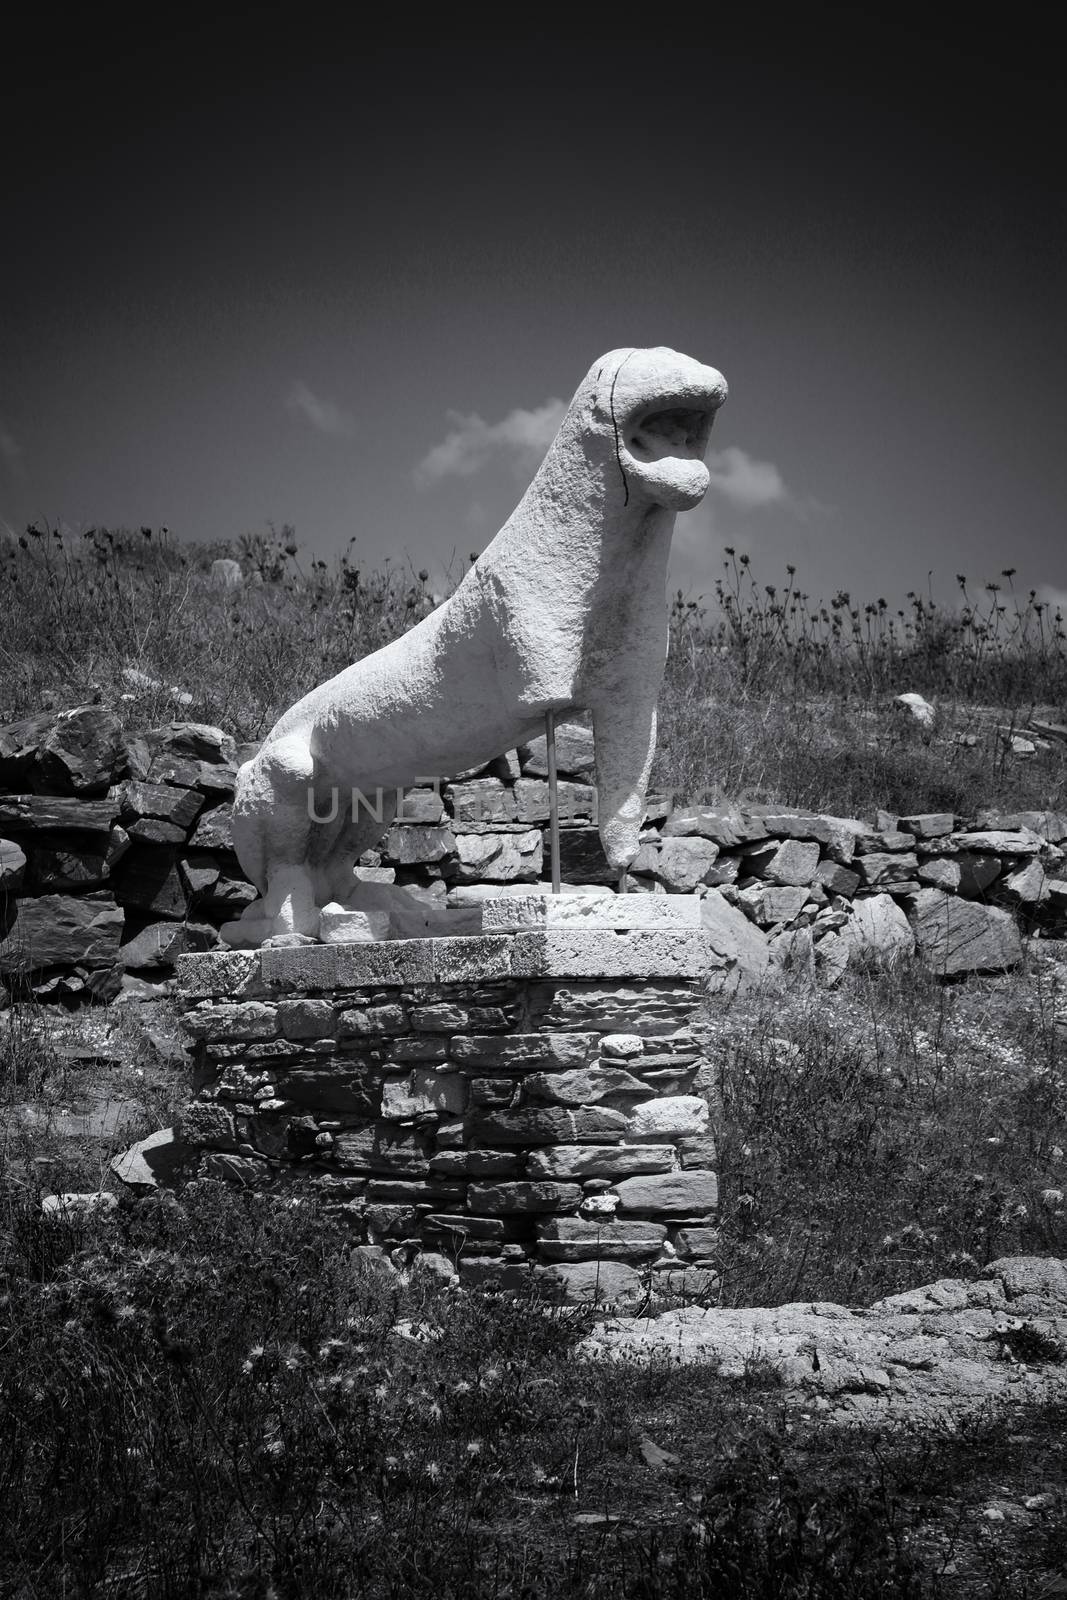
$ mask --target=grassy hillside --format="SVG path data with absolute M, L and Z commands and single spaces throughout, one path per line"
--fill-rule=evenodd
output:
M 728 550 L 716 592 L 704 602 L 676 595 L 671 609 L 670 650 L 660 709 L 660 748 L 654 782 L 685 797 L 710 790 L 846 813 L 875 808 L 972 810 L 981 805 L 1052 807 L 1064 804 L 1067 742 L 1017 755 L 1011 741 L 1035 713 L 1067 721 L 1067 635 L 1062 614 L 1013 589 L 1011 571 L 975 594 L 962 576 L 952 609 L 917 591 L 896 613 L 881 599 L 858 602 L 842 589 L 825 606 L 801 591 L 791 568 L 784 589 L 760 581 L 746 556 Z M 130 726 L 144 726 L 179 715 L 220 725 L 241 740 L 259 738 L 305 690 L 404 632 L 435 605 L 427 573 L 394 566 L 368 571 L 350 554 L 331 564 L 302 555 L 292 530 L 209 545 L 178 544 L 163 530 L 91 530 L 78 538 L 34 527 L 0 545 L 0 610 L 7 620 L 0 646 L 0 719 L 98 699 L 121 708 Z M 895 694 L 915 690 L 936 703 L 939 717 L 932 736 L 892 706 Z M 220 556 L 240 560 L 246 582 L 232 591 L 212 583 L 210 563 Z

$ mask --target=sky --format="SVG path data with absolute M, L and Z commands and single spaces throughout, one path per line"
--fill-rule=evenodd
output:
M 175 538 L 218 540 L 292 524 L 307 555 L 407 562 L 436 576 L 484 547 L 512 510 L 581 378 L 598 355 L 617 346 L 667 344 L 722 370 L 731 389 L 710 441 L 711 488 L 701 508 L 678 519 L 670 580 L 694 596 L 711 589 L 727 545 L 749 553 L 760 582 L 782 583 L 788 562 L 814 597 L 845 589 L 864 601 L 927 588 L 951 603 L 958 572 L 976 588 L 1013 567 L 1016 586 L 1067 599 L 1064 258 L 1058 47 L 1029 14 L 1008 28 L 893 7 L 882 22 L 848 8 L 750 9 L 751 21 L 675 13 L 637 35 L 640 12 L 621 12 L 588 36 L 478 29 L 371 36 L 321 15 L 258 8 L 160 18 L 95 10 L 59 34 L 47 17 L 9 38 L 0 71 L 6 151 L 0 257 L 0 532 L 34 521 L 69 527 L 167 525 Z

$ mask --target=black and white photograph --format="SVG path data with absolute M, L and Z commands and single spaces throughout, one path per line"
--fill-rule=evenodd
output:
M 1059 33 L 1049 12 L 831 6 L 597 18 L 107 6 L 13 15 L 0 34 L 0 1600 L 1054 1600 L 1067 1595 L 1067 229 Z

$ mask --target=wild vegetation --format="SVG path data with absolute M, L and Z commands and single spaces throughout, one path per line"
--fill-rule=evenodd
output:
M 1062 613 L 1013 590 L 1010 570 L 974 594 L 962 574 L 955 609 L 916 592 L 895 612 L 882 598 L 860 603 L 842 589 L 824 606 L 799 589 L 792 569 L 783 588 L 758 580 L 747 557 L 727 550 L 722 577 L 708 600 L 674 597 L 655 782 L 684 794 L 709 790 L 806 805 L 845 814 L 866 809 L 966 809 L 990 803 L 1038 807 L 1059 804 L 1067 779 L 1067 743 L 1017 760 L 1011 741 L 1039 708 L 1062 708 L 1067 700 L 1067 634 Z M 79 536 L 33 527 L 0 545 L 0 604 L 8 623 L 0 647 L 1 716 L 6 720 L 99 697 L 142 726 L 176 715 L 175 690 L 185 695 L 180 714 L 222 726 L 241 740 L 261 738 L 282 711 L 311 686 L 404 632 L 435 605 L 429 573 L 396 564 L 368 571 L 351 550 L 333 563 L 302 557 L 292 528 L 210 545 L 181 544 L 163 530 L 89 530 Z M 931 736 L 893 710 L 893 695 L 910 690 L 934 700 L 939 718 Z M 210 580 L 211 560 L 239 559 L 247 581 L 227 590 Z M 462 573 L 452 573 L 440 586 L 446 592 Z
M 355 1251 L 340 1217 L 281 1195 L 255 1198 L 206 1183 L 95 1215 L 42 1216 L 41 1192 L 97 1188 L 122 1135 L 70 1137 L 65 1119 L 101 1089 L 152 1099 L 151 1121 L 164 1126 L 186 1087 L 131 1032 L 122 1068 L 70 1064 L 51 1013 L 20 1006 L 0 1015 L 0 1600 L 126 1594 L 159 1600 L 379 1596 L 757 1597 L 761 1600 L 1055 1596 L 1067 1561 L 1063 1409 L 992 1411 L 950 1434 L 849 1431 L 785 1405 L 775 1370 L 755 1361 L 742 1384 L 664 1359 L 610 1367 L 574 1358 L 591 1313 L 457 1289 L 420 1270 L 400 1276 Z M 1067 1256 L 1067 967 L 1054 941 L 1032 941 L 1021 972 L 945 986 L 911 963 L 883 972 L 850 969 L 836 990 L 813 990 L 802 975 L 723 1004 L 712 1017 L 723 1067 L 721 1304 L 778 1304 L 800 1298 L 860 1303 L 1015 1252 Z M 1004 585 L 948 611 L 916 595 L 903 615 L 841 595 L 823 609 L 789 585 L 770 591 L 729 551 L 720 592 L 707 604 L 676 597 L 662 712 L 658 783 L 804 804 L 835 812 L 1066 805 L 1063 742 L 1019 756 L 1011 738 L 1039 710 L 1062 723 L 1067 711 L 1067 645 L 1062 618 Z M 181 714 L 253 739 L 310 684 L 400 633 L 434 604 L 426 574 L 303 561 L 291 533 L 208 547 L 181 546 L 158 530 L 68 537 L 33 529 L 0 553 L 2 720 L 101 697 L 140 727 Z M 891 710 L 892 695 L 908 689 L 935 700 L 938 722 L 926 732 Z M 216 556 L 240 558 L 247 580 L 239 590 L 214 587 L 208 569 Z

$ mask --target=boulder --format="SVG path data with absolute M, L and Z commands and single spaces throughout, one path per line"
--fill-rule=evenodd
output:
M 117 792 L 105 799 L 66 798 L 32 794 L 0 795 L 0 828 L 20 833 L 72 832 L 107 837 L 119 814 L 119 798 Z
M 53 966 L 80 965 L 88 968 L 113 966 L 117 958 L 125 915 L 110 894 L 92 893 L 80 896 L 48 895 L 18 901 L 16 918 L 0 941 L 0 974 L 21 974 Z
M 876 965 L 910 956 L 915 949 L 915 938 L 904 913 L 889 894 L 882 893 L 853 901 L 851 919 L 842 929 L 839 936 L 850 956 L 859 953 Z
M 538 1224 L 537 1233 L 539 1252 L 544 1259 L 551 1261 L 611 1260 L 622 1261 L 648 1261 L 659 1255 L 668 1232 L 664 1225 L 646 1220 L 601 1222 L 563 1216 Z
M 232 823 L 232 807 L 228 804 L 223 804 L 203 812 L 200 816 L 189 840 L 190 848 L 199 851 L 224 851 L 233 852 Z
M 654 852 L 650 852 L 649 863 L 645 869 L 671 893 L 688 893 L 704 882 L 706 875 L 718 856 L 719 848 L 715 843 L 701 836 L 679 836 L 664 839 Z M 637 872 L 643 870 L 635 859 L 631 870 Z
M 210 569 L 210 580 L 213 586 L 228 590 L 241 588 L 244 582 L 242 570 L 239 562 L 230 558 L 218 558 L 212 561 Z
M 65 842 L 58 835 L 50 836 L 49 846 L 35 846 L 30 850 L 33 893 L 75 891 L 103 885 L 109 876 L 112 856 L 109 850 L 79 844 L 75 837 Z
M 219 942 L 216 930 L 208 924 L 164 922 L 150 924 L 122 947 L 117 955 L 120 964 L 126 971 L 172 965 L 178 956 L 192 951 L 214 949 Z
M 184 919 L 187 909 L 187 900 L 184 886 L 178 870 L 175 852 L 165 846 L 145 843 L 132 845 L 119 864 L 114 875 L 116 898 L 121 904 L 131 906 L 153 918 Z
M 537 1269 L 537 1279 L 544 1288 L 569 1304 L 593 1303 L 629 1309 L 637 1307 L 647 1297 L 644 1282 L 638 1271 L 620 1261 L 596 1260 L 554 1263 Z
M 1027 907 L 1035 907 L 1048 901 L 1051 893 L 1049 885 L 1050 881 L 1042 864 L 1038 859 L 1032 858 L 1026 865 L 1007 875 L 1003 881 L 1002 890 L 1013 900 Z
M 594 737 L 591 730 L 575 723 L 560 723 L 555 730 L 557 775 L 580 779 L 591 777 L 595 769 Z M 518 755 L 523 774 L 538 777 L 548 777 L 546 739 L 541 736 L 518 748 Z
M 110 1167 L 115 1176 L 130 1189 L 145 1195 L 160 1187 L 175 1188 L 195 1154 L 176 1137 L 171 1127 L 153 1133 L 113 1158 Z
M 934 888 L 920 890 L 914 897 L 911 920 L 919 950 L 925 965 L 940 976 L 953 976 L 961 973 L 1005 971 L 1017 965 L 1022 957 L 1021 939 L 1014 918 L 1005 910 L 964 900 Z
M 126 770 L 127 757 L 120 721 L 113 711 L 103 705 L 90 705 L 58 713 L 47 713 L 0 730 L 0 785 L 24 787 L 38 792 L 62 795 L 101 794 Z
M 664 837 L 685 836 L 699 836 L 710 840 L 723 849 L 735 847 L 743 843 L 759 841 L 767 837 L 767 831 L 760 818 L 748 816 L 735 807 L 728 806 L 718 807 L 685 806 L 674 809 L 662 829 Z
M 453 881 L 461 884 L 489 881 L 501 882 L 518 881 L 536 882 L 540 878 L 543 864 L 542 834 L 538 829 L 516 834 L 457 834 L 455 840 L 458 859 L 451 873 Z
M 901 715 L 909 717 L 920 727 L 925 730 L 931 730 L 936 719 L 936 709 L 922 696 L 914 692 L 905 692 L 894 697 L 893 706 Z
M 185 721 L 177 721 L 149 730 L 143 737 L 153 760 L 161 754 L 166 754 L 212 764 L 237 765 L 239 752 L 234 739 L 215 726 Z
M 0 838 L 0 901 L 6 895 L 16 895 L 22 886 L 26 867 L 26 856 L 20 847 L 12 841 Z
M 121 801 L 121 820 L 133 836 L 137 837 L 129 822 L 146 818 L 163 820 L 177 826 L 183 838 L 197 818 L 204 804 L 203 796 L 194 790 L 153 782 L 131 781 L 124 786 Z
M 812 883 L 819 863 L 820 848 L 818 842 L 789 839 L 780 843 L 766 864 L 762 875 L 771 883 L 781 886 L 806 887 Z M 848 872 L 845 868 L 837 867 L 838 872 Z

